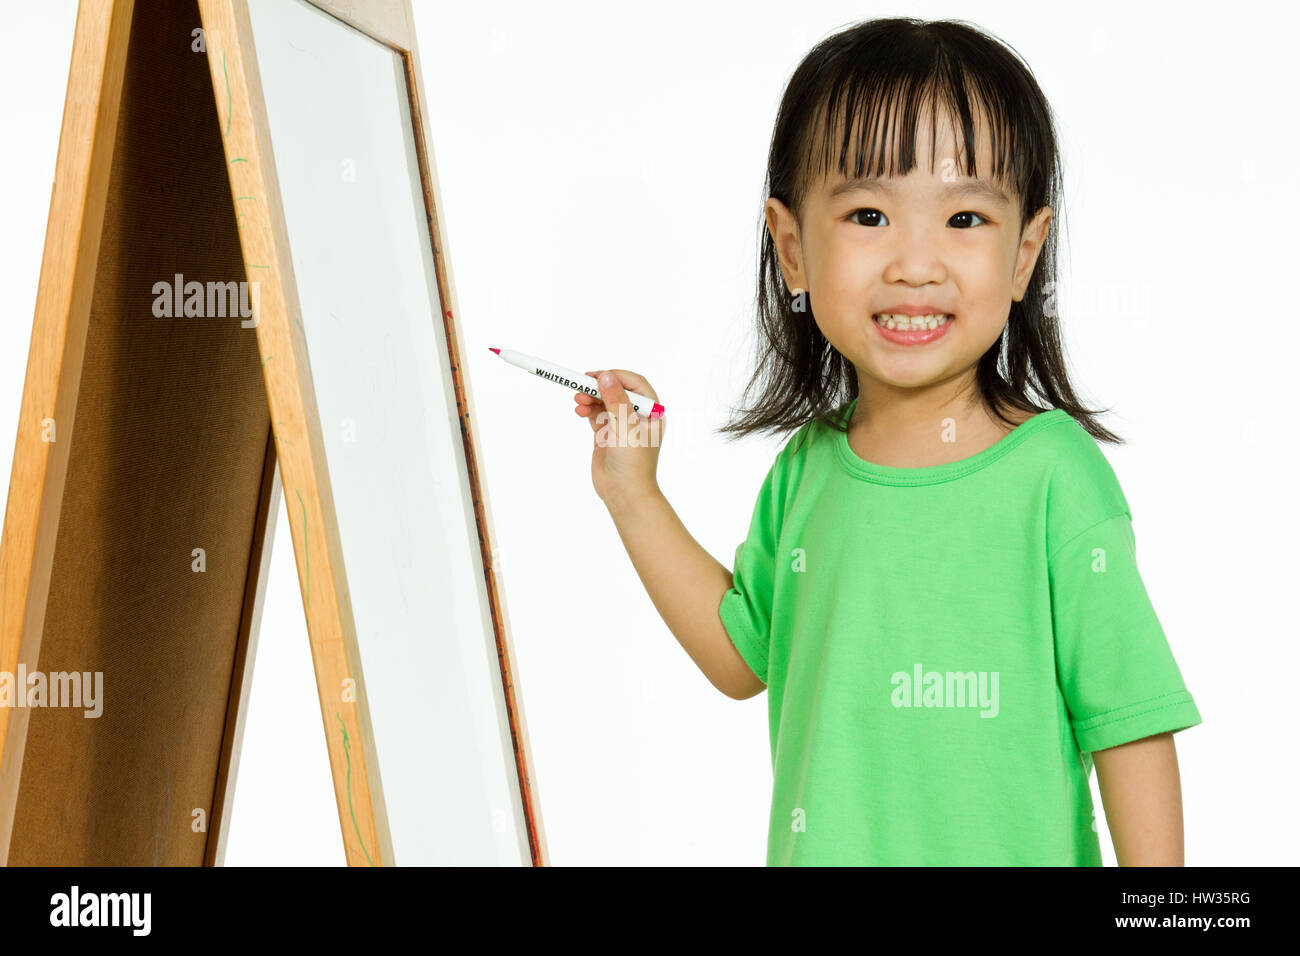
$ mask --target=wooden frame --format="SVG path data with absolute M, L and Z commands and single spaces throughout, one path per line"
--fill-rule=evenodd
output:
M 37 669 L 63 492 L 103 223 L 133 8 L 133 2 L 83 2 L 78 9 L 67 93 L 15 451 L 0 549 L 0 669 L 13 675 L 20 668 Z M 0 706 L 0 862 L 8 860 L 30 710 Z M 52 418 L 56 428 L 55 441 L 44 441 L 38 423 Z
M 121 258 L 111 240 L 103 250 L 99 239 L 106 220 L 127 242 L 143 233 L 160 247 L 173 240 L 158 230 L 182 228 L 173 221 L 142 225 L 130 213 L 145 189 L 122 154 L 114 164 L 114 143 L 135 157 L 148 131 L 148 110 L 132 110 L 132 65 L 156 34 L 202 19 L 210 97 L 218 122 L 224 175 L 204 177 L 192 191 L 209 207 L 214 248 L 236 238 L 241 270 L 256 268 L 261 291 L 255 337 L 259 367 L 250 366 L 242 345 L 221 353 L 247 395 L 254 383 L 264 389 L 266 409 L 237 405 L 230 453 L 241 468 L 240 495 L 220 534 L 253 526 L 244 564 L 199 585 L 179 581 L 192 605 L 178 609 L 168 637 L 197 662 L 206 688 L 229 687 L 218 716 L 209 708 L 202 754 L 186 751 L 191 790 L 210 793 L 210 825 L 199 846 L 170 816 L 153 838 L 153 863 L 221 863 L 270 544 L 267 529 L 283 482 L 348 864 L 380 866 L 393 858 L 353 622 L 305 339 L 246 0 L 197 0 L 197 7 L 158 0 L 81 0 L 19 432 L 0 554 L 0 670 L 37 669 L 44 643 L 51 656 L 76 640 L 89 641 L 95 654 L 135 654 L 127 607 L 112 605 L 100 620 L 103 636 L 79 637 L 88 611 L 72 600 L 51 643 L 45 614 L 52 587 L 73 580 L 74 536 L 118 500 L 87 492 L 81 522 L 64 518 L 72 487 L 93 486 L 97 431 L 73 442 L 74 421 L 89 415 L 88 400 L 132 402 L 148 384 L 122 375 L 81 387 L 87 338 L 135 301 L 112 285 Z M 433 153 L 422 121 L 424 94 L 409 0 L 307 0 L 315 6 L 397 51 L 405 67 L 433 257 L 498 657 L 532 862 L 548 865 L 525 724 L 512 676 L 513 657 L 487 498 L 479 477 L 469 384 L 461 371 L 454 285 L 446 253 Z M 164 768 L 116 804 L 94 798 L 82 829 L 112 831 L 101 852 L 69 843 L 49 845 L 28 840 L 11 859 L 16 817 L 30 830 L 39 812 L 40 773 L 29 785 L 22 778 L 30 710 L 0 710 L 0 861 L 91 864 L 145 862 L 141 842 L 149 828 L 122 813 L 166 788 L 169 814 L 174 781 L 165 739 L 161 740 Z M 219 601 L 231 621 L 217 654 L 184 643 L 188 630 Z M 146 760 L 151 737 L 165 738 L 168 717 L 150 712 L 127 725 L 137 739 L 123 745 L 123 762 Z M 175 386 L 169 393 L 175 418 L 191 415 L 185 437 L 211 429 L 206 407 Z M 173 708 L 191 706 L 157 674 L 166 662 L 145 670 L 154 701 L 164 692 Z M 190 526 L 163 524 L 148 553 L 189 541 Z M 141 532 L 113 526 L 115 548 L 139 547 Z M 151 518 L 166 512 L 157 492 L 134 503 Z M 138 331 L 128 322 L 95 349 L 98 355 Z M 337 690 L 346 677 L 358 685 L 357 703 L 339 702 Z M 209 460 L 213 448 L 196 440 L 183 464 Z M 41 438 L 40 422 L 59 422 L 59 442 Z M 175 68 L 193 88 L 193 66 L 178 60 Z M 237 201 L 223 209 L 212 190 L 216 185 Z M 148 432 L 131 431 L 146 462 Z M 84 770 L 79 783 L 89 791 L 99 778 Z M 198 139 L 207 136 L 206 118 L 195 118 Z M 172 571 L 165 565 L 151 571 L 173 583 Z M 166 72 L 171 46 L 155 56 Z M 104 733 L 65 723 L 76 734 Z

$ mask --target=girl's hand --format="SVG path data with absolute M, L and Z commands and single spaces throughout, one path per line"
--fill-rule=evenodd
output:
M 658 401 L 657 394 L 643 377 L 627 370 L 611 369 L 584 373 L 597 379 L 601 400 L 580 392 L 575 392 L 575 413 L 589 420 L 593 433 L 592 481 L 598 496 L 608 504 L 612 496 L 631 497 L 657 490 L 656 467 L 665 423 L 662 418 L 652 422 L 647 416 L 634 412 L 626 394 L 626 388 Z M 608 385 L 600 379 L 606 372 L 613 376 L 613 383 Z

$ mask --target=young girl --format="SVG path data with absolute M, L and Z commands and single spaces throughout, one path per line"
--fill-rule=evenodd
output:
M 773 772 L 767 864 L 970 865 L 1101 865 L 1089 780 L 1093 762 L 1120 865 L 1182 865 L 1181 793 L 1172 733 L 1201 723 L 1138 572 L 1130 508 L 1097 440 L 1119 442 L 1080 404 L 1068 380 L 1052 296 L 1056 268 L 1052 213 L 1060 208 L 1059 158 L 1049 105 L 1024 62 L 1002 43 L 960 22 L 886 19 L 863 22 L 820 43 L 797 68 L 784 94 L 771 143 L 758 301 L 764 347 L 751 382 L 758 400 L 722 431 L 734 434 L 794 429 L 761 485 L 748 534 L 729 571 L 696 544 L 656 486 L 657 444 L 606 441 L 608 415 L 630 415 L 625 389 L 658 398 L 645 378 L 620 368 L 599 374 L 602 402 L 578 392 L 576 410 L 597 433 L 591 475 L 640 576 L 670 630 L 716 688 L 739 700 L 767 689 Z

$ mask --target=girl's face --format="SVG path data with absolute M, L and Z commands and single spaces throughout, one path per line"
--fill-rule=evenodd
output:
M 1011 302 L 1023 299 L 1053 211 L 1045 206 L 1021 231 L 1017 197 L 991 179 L 992 159 L 986 127 L 977 132 L 981 150 L 975 178 L 966 176 L 947 117 L 937 124 L 938 150 L 930 173 L 930 121 L 926 115 L 917 125 L 917 166 L 907 175 L 870 183 L 852 183 L 838 173 L 811 186 L 799 221 L 778 199 L 768 199 L 765 214 L 789 290 L 807 290 L 817 325 L 832 346 L 856 366 L 861 392 L 875 397 L 949 383 L 957 390 L 968 386 L 980 357 L 995 343 L 1007 322 Z M 873 316 L 914 306 L 953 316 L 942 335 L 923 344 L 903 344 L 887 338 Z

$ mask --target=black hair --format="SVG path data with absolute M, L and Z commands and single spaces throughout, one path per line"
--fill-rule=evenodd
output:
M 1124 440 L 1094 420 L 1099 411 L 1084 408 L 1070 384 L 1054 306 L 1057 267 L 1056 222 L 1063 212 L 1060 159 L 1050 106 L 1027 65 L 1014 49 L 965 21 L 887 18 L 866 20 L 824 39 L 808 53 L 790 78 L 780 104 L 770 146 L 765 191 L 799 216 L 816 171 L 825 176 L 833 147 L 838 153 L 838 170 L 847 177 L 863 176 L 867 157 L 876 157 L 870 175 L 884 176 L 884 141 L 895 118 L 890 175 L 905 175 L 916 166 L 915 133 L 921 107 L 927 98 L 937 119 L 942 105 L 957 120 L 964 143 L 967 175 L 976 176 L 976 124 L 972 106 L 988 118 L 995 178 L 1011 185 L 1020 200 L 1021 231 L 1042 206 L 1052 207 L 1053 217 L 1022 301 L 1013 301 L 1004 331 L 978 362 L 975 380 L 988 409 L 1010 425 L 1005 409 L 1038 412 L 1062 408 L 1097 440 L 1120 444 Z M 830 344 L 812 319 L 815 305 L 806 291 L 799 311 L 785 285 L 773 239 L 761 215 L 757 310 L 760 340 L 757 366 L 744 392 L 758 391 L 757 401 L 718 431 L 733 438 L 762 431 L 788 431 L 814 419 L 842 432 L 847 430 L 846 404 L 859 394 L 856 368 Z M 846 169 L 851 139 L 856 145 L 855 170 Z M 1032 387 L 1046 408 L 1030 396 Z

